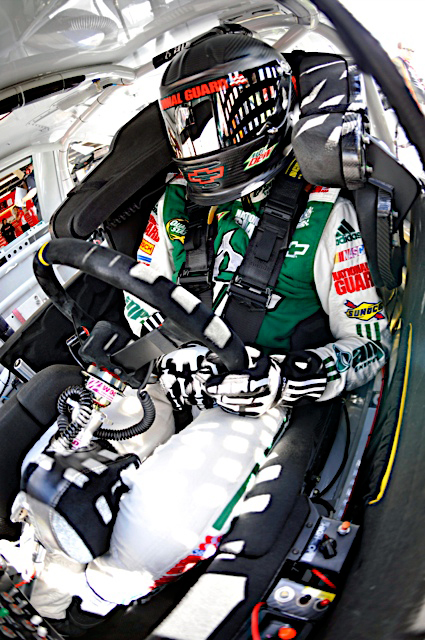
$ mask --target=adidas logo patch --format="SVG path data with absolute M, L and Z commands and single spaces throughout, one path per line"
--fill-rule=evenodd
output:
M 359 231 L 355 231 L 353 227 L 344 219 L 338 228 L 335 236 L 336 240 L 336 246 L 341 245 L 351 241 L 357 240 L 361 238 L 361 234 Z

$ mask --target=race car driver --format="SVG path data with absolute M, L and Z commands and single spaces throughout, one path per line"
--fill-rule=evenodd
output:
M 290 152 L 291 124 L 295 98 L 289 64 L 274 49 L 249 35 L 219 29 L 200 37 L 178 54 L 167 67 L 162 80 L 160 106 L 177 167 L 150 218 L 137 256 L 142 263 L 196 292 L 244 338 L 246 346 L 246 368 L 241 371 L 225 372 L 215 357 L 202 345 L 190 342 L 162 357 L 157 364 L 159 383 L 149 389 L 157 404 L 157 421 L 172 423 L 174 412 L 193 406 L 193 421 L 154 452 L 127 481 L 131 490 L 121 502 L 108 553 L 83 566 L 72 565 L 65 580 L 65 561 L 52 554 L 34 589 L 33 602 L 41 614 L 57 620 L 60 631 L 77 636 L 99 621 L 118 604 L 128 604 L 174 578 L 216 550 L 251 471 L 271 445 L 291 407 L 310 402 L 324 402 L 373 378 L 385 362 L 390 340 L 383 305 L 373 284 L 354 208 L 338 191 L 303 184 L 297 161 Z M 283 262 L 279 261 L 280 247 L 273 244 L 279 233 L 266 206 L 276 195 L 275 184 L 294 194 L 302 205 L 294 224 Z M 155 309 L 127 294 L 125 315 L 136 334 L 162 321 Z M 273 251 L 273 270 L 267 273 Z M 262 281 L 261 265 L 267 274 Z

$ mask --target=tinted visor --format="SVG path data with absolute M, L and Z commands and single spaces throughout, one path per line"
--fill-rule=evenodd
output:
M 216 79 L 180 90 L 160 100 L 161 109 L 170 141 L 175 153 L 176 158 L 191 158 L 249 141 L 255 137 L 271 116 L 282 111 L 286 113 L 288 102 L 287 88 L 290 84 L 290 77 L 281 61 L 276 60 L 256 68 L 242 72 L 237 71 Z M 288 76 L 288 83 L 281 83 L 282 75 Z

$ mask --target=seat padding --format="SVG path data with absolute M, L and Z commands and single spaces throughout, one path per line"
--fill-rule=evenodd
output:
M 11 506 L 20 486 L 20 471 L 22 462 L 27 452 L 55 420 L 57 415 L 56 403 L 59 395 L 66 387 L 72 384 L 81 384 L 82 380 L 79 366 L 54 365 L 43 370 L 37 374 L 21 388 L 17 394 L 8 400 L 0 408 L 0 450 L 1 454 L 0 477 L 0 521 L 8 524 Z M 4 538 L 7 534 L 6 528 L 0 527 L 0 533 Z
M 236 521 L 231 531 L 224 538 L 219 550 L 225 552 L 229 543 L 243 540 L 243 550 L 237 555 L 252 558 L 260 558 L 269 552 L 275 544 L 303 487 L 305 475 L 309 465 L 315 444 L 322 441 L 322 433 L 324 429 L 335 431 L 338 425 L 339 411 L 335 411 L 335 400 L 301 406 L 294 409 L 288 430 L 274 448 L 269 458 L 263 466 L 256 484 L 246 495 L 245 501 L 259 501 L 264 495 L 264 502 L 269 502 L 263 511 L 242 514 Z M 268 480 L 267 468 L 273 478 Z M 267 479 L 261 481 L 262 476 Z

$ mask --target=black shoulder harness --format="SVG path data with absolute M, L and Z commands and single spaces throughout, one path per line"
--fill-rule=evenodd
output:
M 223 318 L 238 334 L 246 343 L 255 341 L 266 312 L 268 302 L 279 275 L 293 232 L 307 201 L 306 184 L 293 157 L 274 180 L 270 193 L 264 206 L 263 213 L 251 239 L 244 258 L 229 287 L 229 298 Z M 200 298 L 207 306 L 212 307 L 212 271 L 214 258 L 212 231 L 207 224 L 208 213 L 207 208 L 189 204 L 189 226 L 184 245 L 186 252 L 186 260 L 178 275 L 178 282 Z

